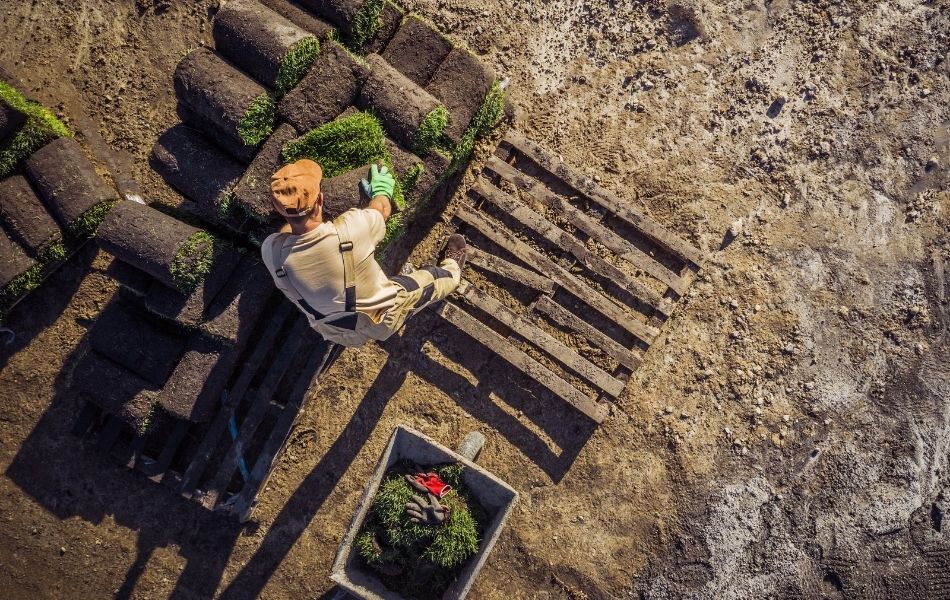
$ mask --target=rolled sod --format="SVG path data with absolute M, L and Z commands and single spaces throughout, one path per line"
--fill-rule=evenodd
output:
M 268 301 L 273 295 L 276 288 L 268 271 L 256 256 L 244 255 L 228 282 L 209 307 L 207 313 L 211 318 L 199 327 L 202 331 L 238 349 L 243 348 L 251 334 Z
M 452 50 L 452 43 L 432 26 L 414 15 L 408 15 L 382 53 L 382 57 L 397 70 L 419 86 L 425 87 L 436 72 L 439 66 Z
M 177 112 L 182 121 L 182 125 L 198 132 L 217 149 L 236 160 L 242 166 L 249 164 L 257 151 L 258 146 L 250 146 L 236 140 L 219 125 L 214 121 L 194 111 L 180 100 L 177 106 Z
M 277 215 L 272 206 L 270 186 L 271 177 L 283 164 L 281 153 L 283 146 L 288 142 L 297 137 L 296 129 L 286 123 L 279 126 L 263 146 L 247 169 L 234 190 L 234 201 L 251 217 L 263 223 L 267 223 L 274 220 Z
M 184 349 L 185 338 L 175 335 L 153 323 L 144 315 L 137 314 L 121 301 L 112 301 L 103 311 L 97 319 L 89 334 L 91 346 L 100 354 L 131 371 L 157 387 L 161 387 L 168 378 Z
M 366 165 L 329 179 L 324 179 L 321 183 L 321 191 L 324 195 L 324 220 L 331 220 L 349 209 L 361 206 L 369 199 L 360 197 L 359 183 L 362 178 L 368 178 L 370 165 Z
M 379 16 L 380 20 L 380 25 L 376 32 L 368 42 L 364 48 L 365 53 L 381 53 L 394 36 L 400 25 L 403 19 L 405 14 L 402 8 L 392 2 L 386 1 Z
M 384 7 L 384 0 L 300 0 L 301 4 L 321 17 L 327 20 L 337 28 L 348 47 L 356 51 L 361 50 L 375 35 L 381 24 L 380 16 Z
M 495 78 L 493 72 L 470 52 L 454 47 L 439 67 L 425 89 L 441 101 L 449 111 L 450 117 L 444 133 L 454 143 L 458 142 L 482 104 Z
M 2 100 L 0 100 L 0 143 L 20 128 L 26 121 L 26 115 L 15 109 Z
M 137 431 L 146 428 L 155 404 L 156 389 L 149 382 L 91 349 L 75 367 L 70 391 L 74 394 L 87 399 L 98 406 L 104 411 L 117 417 Z
M 30 289 L 17 290 L 5 289 L 15 283 L 17 279 L 32 269 L 37 264 L 35 260 L 31 258 L 19 244 L 8 236 L 4 231 L 0 230 L 0 288 L 3 288 L 3 295 L 17 295 L 21 292 L 29 291 L 33 286 L 16 286 Z
M 411 203 L 428 198 L 441 181 L 442 176 L 448 169 L 451 159 L 438 151 L 429 152 L 425 157 L 421 158 L 400 146 L 394 141 L 387 138 L 386 145 L 392 157 L 393 168 L 400 181 L 404 183 L 403 188 L 406 199 Z M 411 169 L 421 167 L 412 187 L 406 187 L 405 180 Z
M 244 171 L 244 167 L 211 143 L 197 130 L 184 125 L 176 125 L 161 135 L 152 149 L 151 165 L 170 185 L 194 203 L 200 218 L 214 224 L 235 229 L 240 225 L 227 214 L 226 206 L 222 207 Z
M 367 56 L 367 61 L 371 68 L 370 73 L 358 99 L 358 106 L 363 109 L 372 111 L 382 122 L 386 130 L 397 142 L 417 152 L 427 152 L 432 141 L 420 145 L 419 134 L 424 130 L 424 123 L 442 107 L 437 99 L 396 70 L 378 55 L 372 54 Z
M 245 146 L 255 147 L 271 133 L 275 118 L 273 102 L 265 88 L 209 49 L 201 48 L 190 53 L 179 63 L 174 75 L 174 85 L 179 101 L 201 118 L 200 125 L 206 121 L 214 124 L 228 139 L 218 141 L 240 158 Z
M 100 226 L 98 234 L 98 244 L 105 250 L 120 259 L 148 273 L 167 286 L 188 293 L 199 284 L 210 268 L 213 254 L 213 239 L 205 232 L 143 204 L 122 200 L 112 208 Z
M 300 80 L 279 82 L 279 76 L 284 59 L 295 45 L 308 38 L 313 42 L 308 50 L 319 50 L 319 44 L 312 35 L 269 8 L 254 0 L 229 0 L 215 16 L 212 32 L 217 51 L 237 66 L 260 82 L 283 93 Z M 309 57 L 311 61 L 315 53 Z
M 191 293 L 186 294 L 168 287 L 157 280 L 152 280 L 143 298 L 145 307 L 150 311 L 164 318 L 175 321 L 187 327 L 195 327 L 206 319 L 206 310 L 228 282 L 240 261 L 242 254 L 233 248 L 218 244 L 215 249 L 210 269 L 200 284 Z
M 72 134 L 60 120 L 50 111 L 38 103 L 29 101 L 6 81 L 0 81 L 0 103 L 26 116 L 26 121 L 10 131 L 8 136 L 0 136 L 0 177 L 5 177 L 14 171 L 23 160 L 50 141 L 58 137 L 71 136 Z M 16 125 L 17 117 L 13 116 L 14 121 L 11 125 Z
M 60 228 L 35 193 L 26 179 L 21 176 L 12 176 L 0 181 L 0 220 L 8 233 L 26 248 L 29 254 L 35 258 L 39 258 L 57 242 L 62 238 Z
M 231 347 L 226 346 L 200 332 L 195 332 L 189 339 L 183 355 L 157 398 L 162 407 L 174 417 L 193 422 L 205 422 L 212 417 L 220 406 L 222 394 L 236 365 L 240 353 Z
M 368 69 L 358 61 L 337 43 L 329 42 L 323 45 L 322 51 L 316 58 L 309 72 L 299 84 L 283 98 L 278 107 L 278 114 L 281 119 L 291 124 L 301 133 L 330 121 L 355 102 L 360 88 L 368 75 Z
M 119 193 L 97 173 L 94 166 L 75 139 L 64 137 L 52 141 L 34 153 L 25 161 L 26 173 L 52 214 L 63 228 L 80 238 L 94 234 L 105 208 L 118 200 Z
M 312 13 L 306 10 L 291 0 L 260 0 L 260 3 L 266 6 L 279 14 L 299 27 L 312 34 L 321 40 L 325 40 L 333 30 L 333 26 L 325 20 L 319 18 Z

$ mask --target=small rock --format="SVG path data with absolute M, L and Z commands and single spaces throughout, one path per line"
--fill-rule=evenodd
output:
M 730 308 L 735 309 L 736 309 L 740 306 L 739 305 L 738 301 L 734 299 L 730 299 L 729 304 Z
M 925 170 L 928 172 L 931 172 L 939 167 L 939 157 L 933 154 L 928 160 L 925 166 Z
M 685 419 L 689 419 L 690 417 L 689 413 L 685 411 L 682 411 L 680 415 L 680 418 Z
M 654 88 L 656 86 L 655 85 L 652 81 L 648 80 L 644 80 L 641 84 L 643 90 L 648 91 Z
M 813 389 L 815 385 L 813 381 L 809 381 L 804 384 L 804 388 L 807 390 L 811 390 Z
M 733 238 L 738 237 L 742 230 L 743 224 L 743 219 L 737 219 L 730 224 L 728 231 L 729 235 Z
M 930 89 L 925 87 L 921 89 L 919 93 L 922 98 L 926 98 L 927 97 L 931 94 L 931 90 Z
M 646 40 L 645 45 L 646 49 L 653 49 L 657 46 L 657 42 L 653 39 L 651 38 Z
M 790 415 L 784 414 L 786 415 L 782 415 L 782 418 L 783 422 L 788 423 L 790 420 Z
M 667 405 L 664 410 L 665 413 L 668 414 L 672 414 L 674 410 L 674 409 L 671 405 Z
M 61 556 L 65 555 L 66 551 L 67 551 L 65 547 L 60 547 L 59 552 L 60 556 Z

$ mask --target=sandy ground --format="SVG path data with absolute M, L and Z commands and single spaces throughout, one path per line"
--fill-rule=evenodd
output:
M 2 356 L 0 376 L 0 575 L 5 597 L 308 598 L 326 594 L 331 559 L 368 474 L 396 423 L 406 423 L 452 446 L 474 428 L 489 438 L 479 462 L 518 489 L 522 500 L 473 591 L 474 598 L 950 598 L 950 371 L 946 280 L 950 254 L 950 62 L 950 5 L 943 1 L 767 2 L 505 2 L 424 0 L 407 3 L 510 76 L 518 128 L 708 252 L 710 259 L 607 420 L 599 428 L 536 389 L 488 353 L 433 317 L 422 317 L 399 339 L 343 355 L 315 389 L 253 517 L 244 527 L 219 519 L 119 468 L 67 434 L 74 407 L 62 393 L 70 355 L 115 287 L 103 274 L 109 258 L 87 249 L 11 316 L 18 342 Z M 175 200 L 146 164 L 153 140 L 175 121 L 171 73 L 185 50 L 209 41 L 215 2 L 110 1 L 6 3 L 0 10 L 0 65 L 20 77 L 21 86 L 68 117 L 86 144 L 111 146 L 151 200 Z M 447 229 L 439 223 L 413 259 L 432 253 Z M 731 223 L 742 228 L 734 243 L 721 243 Z

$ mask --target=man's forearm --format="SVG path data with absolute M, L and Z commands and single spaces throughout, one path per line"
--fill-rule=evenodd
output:
M 384 195 L 378 195 L 369 202 L 367 208 L 376 210 L 383 216 L 384 220 L 388 220 L 392 213 L 392 207 L 390 199 Z

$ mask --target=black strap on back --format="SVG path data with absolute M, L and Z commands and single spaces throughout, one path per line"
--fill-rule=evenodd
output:
M 339 251 L 342 257 L 344 270 L 344 301 L 345 307 L 342 313 L 330 316 L 330 321 L 325 324 L 344 329 L 354 330 L 357 322 L 356 307 L 357 299 L 355 277 L 355 265 L 352 252 L 354 246 L 343 218 L 334 221 L 339 241 Z M 313 317 L 317 321 L 324 321 L 327 317 L 312 307 L 303 297 L 288 278 L 287 282 L 297 295 L 296 301 L 300 307 Z M 277 277 L 282 279 L 288 275 L 282 264 L 274 270 Z M 279 253 L 276 258 L 280 260 Z

